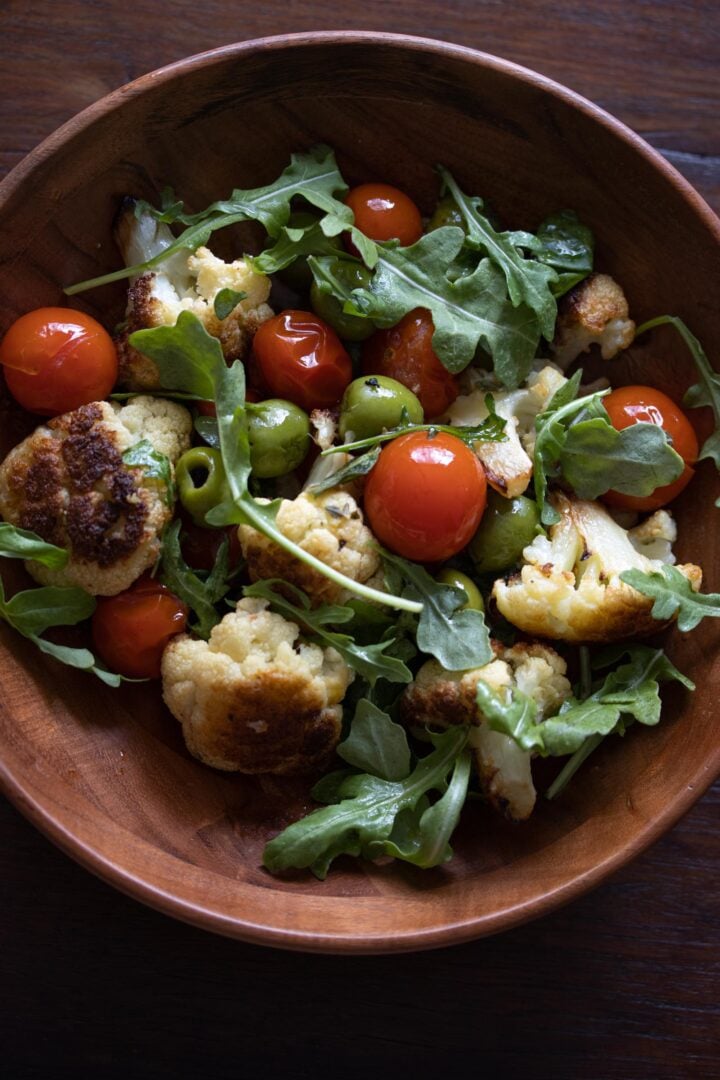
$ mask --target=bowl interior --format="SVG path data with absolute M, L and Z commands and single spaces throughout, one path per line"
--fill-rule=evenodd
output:
M 153 199 L 169 183 L 196 210 L 233 189 L 269 182 L 285 166 L 290 152 L 322 141 L 333 145 L 347 180 L 384 179 L 410 192 L 430 212 L 439 189 L 434 164 L 449 166 L 465 189 L 485 196 L 509 227 L 533 227 L 549 212 L 570 206 L 594 229 L 598 264 L 623 283 L 636 321 L 666 312 L 683 316 L 711 354 L 720 344 L 720 312 L 707 287 L 720 270 L 720 233 L 704 203 L 635 137 L 572 95 L 509 64 L 436 43 L 355 35 L 322 36 L 230 47 L 149 76 L 99 103 L 48 140 L 0 186 L 0 262 L 3 286 L 0 331 L 28 308 L 62 302 L 61 286 L 120 266 L 110 227 L 120 197 L 128 193 Z M 22 810 L 69 852 L 125 890 L 178 916 L 238 937 L 296 948 L 361 951 L 414 948 L 468 939 L 540 913 L 592 884 L 655 838 L 689 806 L 718 771 L 720 751 L 716 725 L 718 626 L 703 626 L 690 636 L 672 633 L 668 647 L 675 662 L 699 684 L 695 695 L 669 690 L 662 724 L 605 744 L 556 803 L 540 801 L 530 824 L 510 827 L 476 804 L 468 807 L 457 838 L 455 859 L 443 869 L 425 873 L 399 865 L 367 866 L 341 862 L 323 884 L 304 874 L 287 881 L 272 878 L 259 867 L 263 842 L 309 803 L 303 783 L 216 773 L 190 758 L 156 688 L 129 686 L 115 692 L 36 653 L 31 646 L 0 627 L 3 671 L 0 723 L 6 788 Z M 716 476 L 707 462 L 678 504 L 679 558 L 703 564 L 706 589 L 718 589 Z M 678 398 L 694 378 L 681 342 L 663 329 L 612 366 L 613 382 L 650 382 Z M 73 299 L 111 327 L 123 316 L 124 288 L 119 284 Z M 24 420 L 2 399 L 3 451 L 22 438 Z M 228 251 L 239 238 L 217 236 Z

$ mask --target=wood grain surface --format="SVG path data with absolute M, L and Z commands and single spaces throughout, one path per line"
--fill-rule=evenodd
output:
M 7 805 L 2 808 L 3 956 L 2 1034 L 4 1066 L 9 1077 L 61 1075 L 61 1060 L 74 1075 L 181 1077 L 203 1070 L 221 1078 L 256 1074 L 312 1076 L 330 1070 L 356 1077 L 385 1067 L 432 1076 L 456 1066 L 488 1075 L 556 1077 L 718 1077 L 718 864 L 717 812 L 720 798 L 717 786 L 667 838 L 596 892 L 544 920 L 494 939 L 425 955 L 384 958 L 302 957 L 241 945 L 177 924 L 117 894 L 58 853 Z M 166 62 L 232 40 L 302 29 L 384 29 L 424 34 L 496 52 L 558 78 L 609 108 L 665 152 L 716 208 L 720 209 L 720 136 L 718 130 L 718 20 L 714 4 L 603 4 L 407 3 L 365 3 L 361 12 L 345 3 L 248 6 L 210 0 L 201 7 L 177 3 L 70 2 L 1 5 L 0 14 L 0 171 L 9 168 L 58 124 L 115 86 Z

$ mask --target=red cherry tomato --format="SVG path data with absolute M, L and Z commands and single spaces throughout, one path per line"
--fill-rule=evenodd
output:
M 382 544 L 403 557 L 419 562 L 433 562 L 446 560 L 464 548 L 475 533 L 486 506 L 486 480 L 483 468 L 476 456 L 459 438 L 442 432 L 430 438 L 426 432 L 417 432 L 400 437 L 385 446 L 367 481 L 364 494 L 364 506 L 369 525 Z
M 115 596 L 99 599 L 92 621 L 92 637 L 96 651 L 111 670 L 130 678 L 159 678 L 161 673 L 161 659 L 164 648 L 172 637 L 184 631 L 187 623 L 188 609 L 168 588 L 148 577 L 143 577 L 129 589 Z
M 699 448 L 698 439 L 687 417 L 673 400 L 657 389 L 645 386 L 629 386 L 616 389 L 602 400 L 615 429 L 622 430 L 637 422 L 653 423 L 663 428 L 671 439 L 673 447 L 687 464 L 681 476 L 672 483 L 658 488 L 647 497 L 629 495 L 611 490 L 601 497 L 608 504 L 623 509 L 638 511 L 653 511 L 667 504 L 683 491 L 694 475 L 694 471 L 689 464 L 697 459 Z
M 411 245 L 421 237 L 423 229 L 420 211 L 412 200 L 400 190 L 388 184 L 369 183 L 353 188 L 346 197 L 345 202 L 353 211 L 355 225 L 366 235 L 376 241 L 398 239 L 403 246 Z M 348 248 L 357 255 L 353 244 L 348 241 Z
M 397 380 L 417 395 L 422 405 L 426 418 L 433 418 L 441 415 L 458 396 L 459 390 L 456 378 L 445 368 L 432 349 L 432 339 L 434 328 L 431 315 L 428 311 L 418 308 L 409 313 L 394 327 L 376 332 L 364 343 L 362 355 L 363 375 L 383 375 Z
M 73 410 L 83 405 L 106 398 L 116 382 L 118 364 L 115 346 L 109 334 L 95 319 L 79 311 L 61 308 L 40 308 L 22 316 L 11 325 L 0 345 L 0 361 L 4 366 L 6 383 L 13 397 L 26 409 L 41 415 L 54 416 Z
M 328 408 L 338 402 L 352 377 L 351 359 L 334 331 L 314 314 L 306 311 L 287 310 L 263 323 L 254 337 L 253 350 L 261 378 L 272 396 L 288 400 L 309 412 L 316 408 Z

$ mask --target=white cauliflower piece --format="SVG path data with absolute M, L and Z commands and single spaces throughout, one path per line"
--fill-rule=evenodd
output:
M 337 435 L 339 415 L 337 409 L 313 409 L 310 414 L 311 435 L 317 446 L 322 450 L 329 449 L 334 443 Z
M 144 438 L 173 462 L 190 444 L 192 422 L 189 412 L 177 403 L 140 396 L 125 406 L 103 402 L 92 403 L 48 421 L 11 451 L 0 466 L 0 513 L 7 522 L 37 532 L 44 540 L 69 549 L 70 557 L 63 569 L 51 569 L 29 560 L 27 569 L 37 581 L 45 585 L 77 586 L 94 595 L 114 595 L 125 590 L 158 559 L 161 532 L 172 516 L 165 485 L 158 477 L 147 477 L 143 467 L 124 464 L 123 453 Z
M 362 514 L 354 498 L 343 490 L 335 489 L 316 496 L 302 492 L 294 501 L 283 500 L 275 520 L 281 532 L 307 552 L 346 576 L 374 588 L 382 588 L 381 560 L 370 531 L 364 524 Z M 342 603 L 350 596 L 346 590 L 280 547 L 275 542 L 248 525 L 240 525 L 238 534 L 250 577 L 254 581 L 270 578 L 280 578 L 305 591 L 314 605 L 325 603 Z
M 564 660 L 548 646 L 535 643 L 521 644 L 506 648 L 494 642 L 495 659 L 483 667 L 466 672 L 445 671 L 436 660 L 427 661 L 420 669 L 414 682 L 404 691 L 400 704 L 400 716 L 409 728 L 444 729 L 455 724 L 470 724 L 469 741 L 483 792 L 494 807 L 512 820 L 525 820 L 532 812 L 536 797 L 531 770 L 531 755 L 520 748 L 512 738 L 489 727 L 476 702 L 476 687 L 481 680 L 496 692 L 509 688 L 517 688 L 536 702 L 539 719 L 555 714 L 571 693 Z
M 669 511 L 662 509 L 655 512 L 638 525 L 628 530 L 628 538 L 636 550 L 650 560 L 657 561 L 671 565 L 675 564 L 676 558 L 672 550 L 672 546 L 677 540 L 677 524 Z
M 267 600 L 246 598 L 240 601 L 235 612 L 227 614 L 211 633 L 209 641 L 195 640 L 184 634 L 171 640 L 164 652 L 162 663 L 163 697 L 169 709 L 181 723 L 187 747 L 196 758 L 217 769 L 247 773 L 294 773 L 322 767 L 329 759 L 341 735 L 342 700 L 354 674 L 335 649 L 299 642 L 299 626 L 267 610 Z
M 119 362 L 119 383 L 138 389 L 156 389 L 160 386 L 156 364 L 129 345 L 128 336 L 139 329 L 175 324 L 181 312 L 190 311 L 200 319 L 208 333 L 219 339 L 226 359 L 242 358 L 247 354 L 251 340 L 259 326 L 274 314 L 267 302 L 271 285 L 269 277 L 254 270 L 248 261 L 242 258 L 227 264 L 205 247 L 199 247 L 195 253 L 178 252 L 152 270 L 133 279 L 128 292 L 125 328 L 116 340 Z M 136 218 L 133 200 L 126 200 L 115 227 L 117 241 L 127 266 L 156 256 L 168 248 L 175 239 L 167 225 L 158 222 L 148 213 Z M 247 294 L 223 320 L 216 318 L 213 304 L 216 296 L 223 288 Z
M 629 317 L 628 303 L 621 286 L 609 275 L 596 273 L 591 275 L 565 295 L 560 301 L 555 336 L 552 347 L 555 360 L 564 369 L 593 344 L 599 344 L 603 359 L 610 360 L 634 341 L 635 324 Z
M 562 517 L 560 522 L 550 527 L 548 536 L 538 536 L 523 552 L 524 564 L 518 574 L 495 581 L 492 594 L 500 613 L 521 630 L 531 635 L 573 642 L 607 642 L 656 633 L 664 626 L 650 615 L 653 601 L 620 580 L 623 571 L 635 568 L 647 572 L 659 570 L 666 559 L 650 558 L 637 549 L 647 545 L 649 533 L 666 541 L 675 533 L 669 512 L 634 530 L 636 547 L 629 535 L 599 503 L 570 499 L 557 492 L 551 501 Z M 698 566 L 687 564 L 678 567 L 696 591 L 700 588 L 703 573 Z
M 547 365 L 538 372 L 531 374 L 526 387 L 514 391 L 496 390 L 491 392 L 497 413 L 506 420 L 506 440 L 502 442 L 475 442 L 474 449 L 484 467 L 488 482 L 498 493 L 510 499 L 523 493 L 530 483 L 533 467 L 531 457 L 534 447 L 534 423 L 536 416 L 546 408 L 557 389 L 567 381 L 560 371 L 552 365 Z M 486 419 L 489 413 L 484 400 L 489 391 L 485 388 L 477 388 L 468 394 L 458 397 L 446 412 L 446 422 L 455 426 L 474 426 Z

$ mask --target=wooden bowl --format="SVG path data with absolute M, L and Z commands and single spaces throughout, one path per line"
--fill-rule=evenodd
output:
M 535 226 L 547 212 L 572 206 L 597 234 L 598 264 L 623 282 L 637 321 L 665 312 L 681 315 L 715 357 L 720 349 L 720 313 L 713 287 L 720 277 L 720 227 L 700 197 L 662 158 L 622 124 L 556 83 L 496 58 L 438 42 L 380 34 L 320 33 L 240 43 L 171 65 L 107 96 L 48 138 L 0 184 L 1 330 L 28 308 L 62 302 L 61 286 L 119 266 L 110 226 L 119 198 L 126 193 L 152 197 L 168 182 L 196 209 L 238 187 L 267 183 L 284 167 L 290 152 L 324 140 L 334 146 L 348 180 L 383 179 L 407 189 L 428 212 L 437 193 L 436 162 L 447 164 L 465 189 L 485 195 L 509 227 Z M 718 625 L 711 620 L 689 636 L 670 635 L 671 657 L 698 684 L 697 692 L 667 691 L 662 724 L 607 741 L 557 802 L 543 801 L 529 824 L 511 827 L 477 804 L 467 807 L 451 864 L 427 873 L 402 865 L 369 866 L 340 861 L 324 884 L 307 875 L 278 881 L 260 868 L 263 842 L 309 802 L 299 784 L 216 773 L 191 758 L 156 689 L 136 685 L 113 692 L 88 676 L 63 668 L 2 627 L 0 631 L 3 676 L 0 721 L 5 791 L 22 812 L 65 851 L 118 888 L 178 918 L 245 940 L 296 949 L 361 953 L 416 949 L 469 940 L 541 915 L 595 885 L 669 829 L 709 785 L 720 769 Z M 706 589 L 718 589 L 717 478 L 707 462 L 677 507 L 681 559 L 698 559 L 706 571 Z M 615 382 L 651 382 L 678 396 L 694 378 L 688 355 L 672 331 L 663 329 L 612 368 Z M 123 287 L 86 293 L 79 301 L 111 327 L 123 310 Z M 7 402 L 3 407 L 5 450 L 21 436 Z

